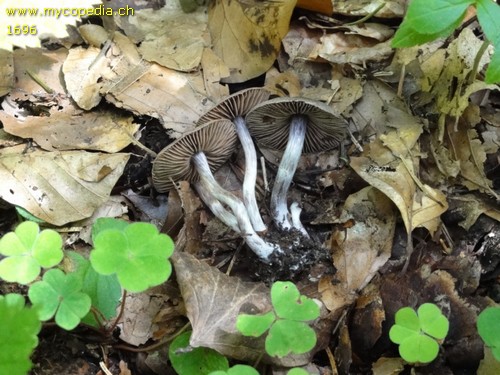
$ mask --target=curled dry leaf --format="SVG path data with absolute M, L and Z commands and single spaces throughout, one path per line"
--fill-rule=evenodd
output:
M 92 153 L 81 151 L 50 152 L 38 151 L 23 153 L 24 145 L 0 150 L 0 197 L 10 203 L 23 208 L 35 216 L 51 224 L 62 225 L 91 216 L 95 209 L 108 199 L 111 190 L 122 173 L 129 156 L 128 154 L 112 154 Z
M 340 217 L 341 222 L 355 222 L 351 227 L 335 230 L 332 234 L 328 244 L 331 249 L 334 262 L 337 271 L 334 276 L 326 276 L 321 279 L 318 287 L 325 305 L 332 312 L 337 313 L 345 306 L 351 304 L 357 297 L 357 292 L 366 286 L 378 271 L 389 259 L 391 252 L 396 219 L 393 206 L 388 198 L 373 187 L 368 187 L 348 197 Z
M 264 2 L 255 0 L 215 0 L 209 4 L 209 28 L 214 52 L 219 56 L 230 69 L 230 78 L 224 78 L 224 82 L 231 83 L 242 82 L 260 75 L 267 71 L 273 64 L 279 51 L 282 39 L 287 33 L 292 12 L 297 0 L 277 0 Z

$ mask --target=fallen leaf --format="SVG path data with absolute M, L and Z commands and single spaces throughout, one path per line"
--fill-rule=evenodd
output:
M 339 221 L 345 222 L 353 220 L 355 225 L 349 227 L 334 230 L 328 242 L 337 271 L 334 276 L 326 276 L 321 279 L 318 288 L 325 306 L 334 313 L 338 313 L 340 309 L 354 302 L 359 291 L 366 286 L 378 271 L 389 259 L 391 252 L 396 219 L 394 214 L 393 205 L 387 197 L 376 189 L 369 187 L 349 196 L 344 205 Z
M 126 38 L 117 32 L 114 39 L 117 49 L 122 52 L 112 59 L 113 70 L 108 70 L 104 78 L 103 91 L 106 95 L 106 99 L 117 106 L 131 111 L 139 115 L 147 115 L 159 119 L 165 128 L 169 130 L 171 138 L 178 138 L 184 133 L 193 129 L 200 116 L 214 105 L 205 94 L 203 78 L 201 72 L 187 74 L 179 72 L 154 64 L 147 63 L 136 56 L 136 47 Z
M 192 13 L 185 13 L 176 1 L 168 2 L 162 9 L 144 9 L 134 12 L 134 16 L 129 18 L 130 25 L 134 26 L 135 41 L 140 43 L 139 50 L 143 58 L 150 62 L 154 62 L 171 69 L 182 71 L 193 71 L 199 66 L 205 44 L 204 33 L 207 27 L 207 18 L 206 11 L 202 6 Z
M 63 70 L 66 87 L 68 92 L 81 109 L 89 110 L 98 105 L 101 100 L 102 75 L 104 70 L 108 68 L 108 60 L 100 56 L 101 50 L 95 47 L 82 48 L 84 47 L 71 48 L 63 65 Z
M 13 54 L 11 51 L 7 51 L 0 48 L 0 97 L 2 97 L 9 93 L 14 86 L 14 67 Z
M 79 48 L 72 48 L 65 63 L 65 79 L 68 86 L 68 90 L 80 107 L 88 109 L 98 104 L 102 96 L 118 107 L 126 109 L 138 115 L 147 115 L 159 119 L 165 128 L 169 129 L 171 138 L 177 138 L 186 132 L 194 129 L 194 125 L 200 116 L 208 110 L 213 104 L 205 94 L 204 84 L 201 72 L 188 74 L 175 71 L 156 64 L 151 64 L 141 58 L 136 46 L 122 34 L 116 32 L 107 52 L 90 47 L 86 50 Z
M 212 102 L 217 103 L 229 95 L 229 89 L 227 85 L 222 85 L 220 82 L 223 78 L 228 77 L 230 73 L 228 68 L 218 56 L 209 48 L 205 48 L 202 55 L 201 64 L 206 93 Z
M 405 363 L 402 358 L 394 358 L 380 357 L 377 361 L 373 363 L 372 367 L 373 375 L 395 375 L 399 374 L 403 371 Z
M 359 0 L 360 1 L 344 0 L 339 1 L 332 1 L 335 14 L 342 14 L 352 16 L 365 16 L 374 12 L 380 4 L 378 2 Z M 387 18 L 401 18 L 404 16 L 407 5 L 406 0 L 389 0 L 383 2 L 384 6 L 376 13 L 376 17 Z
M 128 154 L 106 154 L 77 151 L 54 152 L 38 151 L 23 153 L 24 145 L 17 146 L 0 150 L 0 197 L 10 203 L 22 207 L 33 215 L 51 224 L 60 225 L 90 217 L 95 209 L 108 199 L 110 193 L 117 180 L 121 175 L 129 156 Z
M 312 354 L 290 355 L 283 358 L 271 357 L 265 354 L 264 343 L 264 336 L 256 338 L 243 336 L 236 328 L 236 319 L 239 314 L 260 314 L 271 310 L 270 291 L 261 283 L 242 282 L 239 278 L 227 276 L 216 269 L 186 253 L 175 252 L 171 258 L 173 262 L 182 296 L 186 307 L 187 315 L 191 323 L 193 330 L 189 344 L 194 347 L 206 347 L 211 348 L 226 356 L 251 363 L 258 359 L 268 363 L 289 367 L 302 365 L 309 362 Z
M 469 99 L 472 94 L 477 91 L 487 89 L 498 89 L 497 85 L 487 84 L 483 81 L 477 80 L 470 81 L 468 77 L 474 67 L 476 57 L 483 41 L 476 37 L 471 29 L 464 28 L 457 39 L 453 40 L 448 47 L 446 51 L 446 58 L 443 62 L 443 65 L 430 63 L 420 66 L 423 70 L 422 85 L 422 89 L 430 90 L 431 95 L 435 98 L 435 112 L 439 114 L 439 133 L 438 138 L 440 143 L 442 142 L 445 130 L 445 125 L 446 115 L 452 116 L 458 120 L 458 119 L 469 105 Z M 479 72 L 489 61 L 489 53 L 484 53 L 476 68 Z M 437 54 L 439 59 L 442 59 L 443 50 L 439 50 L 434 53 Z M 436 79 L 433 83 L 432 79 Z
M 480 362 L 479 366 L 477 370 L 477 375 L 494 375 L 500 373 L 500 362 L 493 355 L 490 348 L 486 346 L 484 348 L 484 358 Z
M 120 330 L 120 339 L 132 345 L 137 346 L 145 343 L 153 337 L 153 333 L 160 328 L 154 319 L 161 309 L 166 298 L 161 286 L 142 293 L 130 293 L 126 295 L 125 309 L 119 324 Z
M 458 224 L 468 231 L 471 227 L 477 220 L 480 215 L 484 214 L 500 222 L 500 209 L 491 202 L 489 202 L 481 196 L 475 196 L 471 194 L 464 194 L 466 195 L 455 196 L 450 198 L 450 200 L 458 202 L 457 206 L 460 207 L 460 211 L 465 215 L 465 219 Z
M 281 41 L 288 31 L 290 19 L 297 0 L 277 0 L 270 2 L 264 2 L 253 0 L 217 0 L 210 3 L 208 13 L 209 22 L 208 26 L 212 40 L 213 51 L 219 56 L 230 69 L 230 78 L 224 78 L 222 82 L 231 83 L 242 82 L 260 75 L 267 71 L 275 61 L 281 46 Z
M 31 138 L 44 149 L 49 151 L 60 150 L 73 150 L 78 149 L 102 151 L 112 153 L 120 151 L 132 142 L 134 133 L 139 129 L 139 125 L 134 123 L 132 117 L 117 116 L 110 113 L 103 113 L 97 112 L 85 112 L 78 116 L 72 116 L 63 112 L 54 112 L 50 117 L 36 116 L 27 116 L 21 121 L 0 111 L 0 120 L 3 124 L 5 130 L 11 134 L 24 138 Z

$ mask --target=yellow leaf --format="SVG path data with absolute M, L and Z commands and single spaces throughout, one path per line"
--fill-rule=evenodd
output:
M 209 27 L 214 51 L 230 69 L 230 77 L 223 81 L 229 83 L 242 82 L 260 75 L 268 70 L 272 65 L 279 51 L 282 39 L 288 31 L 290 18 L 297 0 L 272 0 L 268 1 L 248 0 L 216 0 L 211 2 L 209 9 Z

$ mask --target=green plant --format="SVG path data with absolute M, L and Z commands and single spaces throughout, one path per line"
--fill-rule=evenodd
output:
M 213 349 L 201 347 L 197 348 L 189 348 L 189 340 L 192 332 L 188 331 L 181 334 L 173 340 L 169 347 L 169 358 L 173 367 L 178 375 L 206 375 L 214 373 L 226 374 L 225 371 L 229 369 L 228 359 Z
M 435 304 L 429 303 L 425 303 L 420 306 L 417 312 L 413 309 L 409 307 L 404 307 L 397 311 L 395 315 L 395 323 L 391 328 L 389 334 L 390 340 L 399 345 L 399 352 L 402 358 L 410 363 L 428 363 L 432 361 L 436 358 L 439 351 L 439 346 L 438 342 L 442 341 L 447 335 L 449 327 L 449 320 L 442 314 L 440 309 Z
M 408 47 L 428 42 L 436 39 L 440 37 L 447 37 L 461 24 L 465 16 L 467 10 L 471 5 L 476 8 L 478 20 L 485 34 L 489 41 L 495 48 L 496 52 L 492 57 L 491 61 L 487 70 L 485 79 L 487 83 L 494 83 L 500 81 L 500 54 L 498 51 L 500 48 L 500 7 L 491 0 L 413 0 L 410 4 L 404 19 L 396 33 L 392 42 L 392 47 Z
M 122 295 L 122 289 L 116 275 L 104 275 L 97 273 L 91 265 L 89 260 L 85 258 L 81 255 L 72 251 L 66 253 L 67 259 L 66 271 L 76 275 L 81 279 L 82 283 L 81 291 L 90 297 L 93 310 L 89 312 L 86 316 L 82 318 L 82 322 L 90 325 L 96 327 L 102 326 L 104 321 L 112 319 L 116 315 L 116 311 Z
M 310 351 L 316 345 L 316 333 L 306 322 L 311 321 L 319 317 L 320 311 L 319 306 L 311 299 L 300 294 L 296 286 L 290 282 L 281 282 L 279 281 L 274 283 L 271 289 L 271 299 L 273 307 L 273 311 L 260 315 L 254 315 L 242 314 L 238 316 L 236 324 L 237 329 L 244 335 L 258 337 L 268 331 L 265 342 L 265 348 L 267 353 L 272 356 L 283 357 L 291 353 L 300 354 Z
M 98 219 L 92 229 L 94 248 L 90 253 L 91 261 L 74 252 L 64 253 L 62 249 L 62 238 L 56 231 L 48 229 L 40 231 L 38 224 L 30 221 L 20 224 L 14 232 L 9 232 L 0 239 L 0 253 L 6 257 L 0 261 L 0 278 L 6 281 L 29 285 L 28 296 L 34 308 L 24 307 L 24 297 L 18 294 L 0 296 L 0 374 L 25 374 L 31 366 L 29 355 L 38 343 L 36 336 L 40 329 L 41 322 L 54 318 L 57 325 L 66 330 L 71 330 L 83 321 L 96 326 L 101 326 L 103 320 L 108 320 L 115 316 L 122 289 L 139 292 L 163 282 L 171 275 L 171 265 L 168 259 L 174 248 L 172 240 L 166 235 L 160 234 L 154 225 L 145 223 L 130 224 L 122 220 L 110 219 Z M 42 268 L 47 269 L 40 280 L 33 283 L 40 275 Z M 53 268 L 61 263 L 65 254 L 66 260 L 61 268 Z
M 39 318 L 43 321 L 48 320 L 55 316 L 55 320 L 56 324 L 65 329 L 70 330 L 76 327 L 80 322 L 81 318 L 85 316 L 89 311 L 91 306 L 91 298 L 86 294 L 81 292 L 82 282 L 80 278 L 74 274 L 66 274 L 62 271 L 58 269 L 51 269 L 44 274 L 43 280 L 35 283 L 29 288 L 28 295 L 30 300 L 34 306 L 39 308 Z
M 477 327 L 479 334 L 487 346 L 490 347 L 493 355 L 496 360 L 500 361 L 500 307 L 488 307 L 480 313 L 477 319 Z
M 18 294 L 8 294 L 4 296 L 0 296 L 0 374 L 19 375 L 26 374 L 31 367 L 30 355 L 33 350 L 38 344 L 38 340 L 37 335 L 41 328 L 41 324 L 36 310 L 25 306 L 25 298 Z
M 226 370 L 228 371 L 218 371 L 212 372 L 208 375 L 259 375 L 258 371 L 253 368 L 253 367 L 246 365 L 236 365 Z
M 4 235 L 0 240 L 0 254 L 4 255 L 7 257 L 0 261 L 0 277 L 6 281 L 11 282 L 16 282 L 25 285 L 30 283 L 38 277 L 42 268 L 50 268 L 55 266 L 60 263 L 63 258 L 62 243 L 61 237 L 56 231 L 49 229 L 40 231 L 38 224 L 28 221 L 18 225 L 14 232 L 10 232 Z
M 90 255 L 90 261 L 96 272 L 105 275 L 116 274 L 120 283 L 124 289 L 134 292 L 141 292 L 150 287 L 161 284 L 168 279 L 172 271 L 172 267 L 168 259 L 172 255 L 174 247 L 173 241 L 167 235 L 159 233 L 155 226 L 147 223 L 134 223 L 121 228 L 107 228 L 98 232 L 94 238 L 94 248 Z

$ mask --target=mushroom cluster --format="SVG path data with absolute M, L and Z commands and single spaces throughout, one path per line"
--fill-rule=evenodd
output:
M 214 215 L 234 231 L 241 234 L 249 248 L 263 261 L 268 262 L 272 253 L 282 253 L 280 246 L 264 240 L 261 236 L 268 229 L 260 213 L 255 194 L 257 170 L 257 157 L 252 135 L 259 145 L 284 150 L 271 195 L 270 207 L 274 222 L 280 230 L 298 229 L 307 238 L 308 234 L 300 221 L 300 205 L 294 201 L 289 209 L 287 205 L 287 194 L 301 154 L 332 149 L 342 140 L 346 127 L 346 122 L 334 114 L 328 106 L 322 103 L 302 98 L 283 98 L 269 99 L 269 92 L 259 88 L 252 88 L 231 95 L 200 118 L 197 127 L 162 150 L 153 163 L 153 184 L 160 193 L 172 189 L 177 181 L 186 180 L 191 182 L 201 198 L 210 209 Z M 220 186 L 213 176 L 213 172 L 226 162 L 237 147 L 240 142 L 245 158 L 245 173 L 242 188 L 242 200 Z

